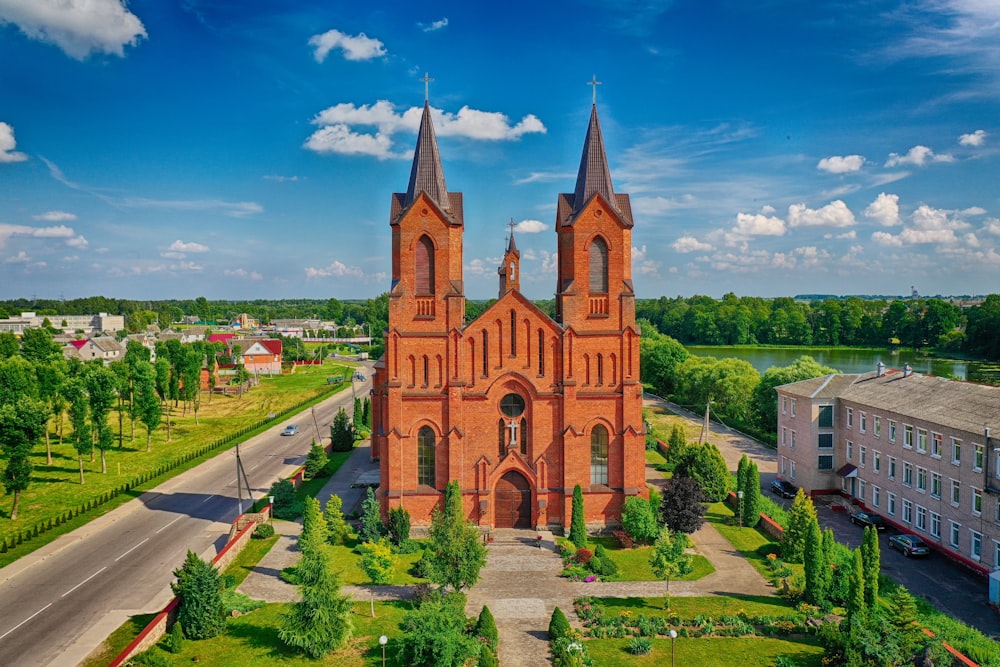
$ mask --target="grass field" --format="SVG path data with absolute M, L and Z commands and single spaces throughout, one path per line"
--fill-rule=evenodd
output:
M 115 447 L 107 452 L 108 472 L 102 475 L 99 454 L 94 462 L 85 459 L 85 484 L 80 484 L 76 452 L 69 443 L 58 444 L 55 429 L 50 435 L 53 439 L 53 465 L 46 465 L 44 445 L 38 446 L 33 454 L 34 468 L 31 487 L 22 495 L 19 517 L 16 521 L 9 520 L 10 500 L 5 501 L 0 509 L 0 567 L 140 495 L 144 491 L 228 449 L 236 440 L 197 457 L 197 452 L 222 437 L 301 404 L 319 400 L 349 385 L 328 386 L 325 378 L 340 373 L 349 378 L 354 366 L 328 363 L 321 366 L 298 367 L 295 373 L 264 380 L 254 389 L 241 397 L 216 395 L 211 398 L 203 397 L 196 425 L 192 411 L 179 406 L 171 408 L 171 441 L 167 443 L 165 423 L 154 433 L 150 452 L 146 452 L 145 430 L 137 423 L 135 443 L 131 441 L 129 420 L 124 421 L 123 448 Z M 115 433 L 119 433 L 117 411 L 110 416 Z M 69 435 L 68 419 L 64 438 Z M 24 543 L 16 543 L 19 535 Z
M 608 555 L 618 567 L 619 572 L 616 576 L 602 578 L 608 581 L 659 581 L 659 577 L 654 574 L 649 563 L 652 547 L 648 546 L 629 549 L 620 548 L 618 541 L 615 537 L 592 537 L 587 539 L 594 544 L 602 544 L 607 551 Z M 715 572 L 714 566 L 703 556 L 695 554 L 692 560 L 693 569 L 691 573 L 677 579 L 679 581 L 694 581 Z
M 786 656 L 798 667 L 820 667 L 823 650 L 811 637 L 796 639 L 762 638 L 679 638 L 674 640 L 675 664 L 702 667 L 771 667 L 778 656 Z M 644 665 L 660 667 L 671 664 L 671 639 L 654 639 L 652 652 L 645 656 L 635 656 L 627 651 L 629 639 L 593 639 L 585 642 L 595 665 L 606 667 Z
M 626 609 L 635 614 L 644 614 L 648 616 L 676 616 L 681 619 L 691 619 L 700 615 L 716 617 L 723 616 L 734 616 L 742 612 L 750 616 L 790 616 L 799 614 L 787 599 L 774 596 L 675 596 L 670 598 L 669 608 L 664 608 L 664 597 L 642 598 L 595 598 L 596 602 L 606 609 L 608 614 L 615 615 Z

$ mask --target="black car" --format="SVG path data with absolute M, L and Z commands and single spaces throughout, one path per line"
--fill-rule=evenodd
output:
M 798 489 L 786 480 L 776 479 L 771 484 L 771 492 L 784 498 L 793 498 L 796 496 Z
M 851 513 L 850 518 L 853 524 L 863 526 L 871 526 L 875 528 L 879 531 L 884 531 L 886 528 L 886 524 L 884 520 L 880 515 L 862 511 L 861 511 Z
M 905 557 L 918 556 L 928 556 L 930 553 L 930 549 L 919 537 L 909 534 L 901 534 L 889 538 L 889 546 L 901 552 Z

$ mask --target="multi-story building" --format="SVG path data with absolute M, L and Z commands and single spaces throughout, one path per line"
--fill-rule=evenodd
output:
M 88 334 L 113 333 L 125 328 L 124 316 L 105 313 L 100 313 L 96 315 L 60 315 L 40 316 L 33 312 L 23 312 L 19 317 L 0 319 L 0 332 L 11 332 L 17 335 L 22 335 L 25 329 L 42 327 L 47 318 L 52 328 L 61 330 L 66 333 L 81 331 Z
M 880 514 L 899 529 L 917 534 L 932 546 L 982 572 L 1000 568 L 1000 444 L 994 436 L 1000 434 L 1000 387 L 945 379 L 902 370 L 886 369 L 881 363 L 875 372 L 857 375 L 828 375 L 777 387 L 779 475 L 812 494 L 840 493 L 866 508 Z

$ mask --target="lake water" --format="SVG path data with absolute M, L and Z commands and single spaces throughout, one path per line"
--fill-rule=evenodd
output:
M 887 367 L 902 369 L 907 362 L 918 373 L 1000 385 L 1000 367 L 982 362 L 953 360 L 918 356 L 908 349 L 892 352 L 888 350 L 861 350 L 838 348 L 765 348 L 714 346 L 686 346 L 687 350 L 693 355 L 721 358 L 737 358 L 750 362 L 761 374 L 773 366 L 788 366 L 801 356 L 809 355 L 823 365 L 835 368 L 845 373 L 862 373 L 876 370 L 876 364 L 881 360 Z

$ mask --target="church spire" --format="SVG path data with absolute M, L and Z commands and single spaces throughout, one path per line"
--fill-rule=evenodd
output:
M 506 250 L 501 265 L 498 269 L 498 273 L 500 278 L 499 291 L 499 297 L 501 297 L 509 291 L 514 290 L 520 291 L 520 274 L 519 267 L 520 253 L 516 246 L 514 238 L 514 231 L 515 223 L 512 218 L 508 224 L 510 228 L 510 233 Z
M 425 99 L 409 181 L 403 205 L 409 207 L 421 192 L 425 192 L 440 208 L 447 211 L 451 208 L 438 147 L 431 117 L 429 104 Z
M 595 193 L 600 193 L 608 204 L 616 207 L 610 172 L 605 151 L 602 133 L 597 114 L 596 104 L 594 104 L 585 141 L 573 199 L 573 214 L 579 213 Z

